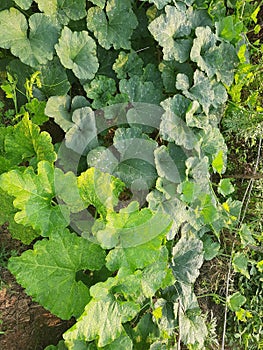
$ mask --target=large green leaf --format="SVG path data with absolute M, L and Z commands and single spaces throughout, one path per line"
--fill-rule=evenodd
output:
M 56 197 L 56 201 L 59 203 L 65 203 L 69 208 L 71 213 L 76 213 L 81 211 L 86 208 L 86 206 L 80 195 L 79 189 L 78 187 L 77 178 L 73 172 L 69 172 L 65 173 L 59 168 L 54 168 L 54 186 Z
M 227 92 L 223 84 L 219 82 L 215 79 L 209 79 L 204 72 L 197 70 L 194 73 L 194 85 L 188 90 L 189 86 L 188 84 L 184 86 L 180 83 L 181 86 L 177 85 L 178 89 L 183 90 L 183 94 L 188 98 L 194 101 L 198 101 L 201 106 L 202 106 L 204 111 L 206 115 L 209 115 L 209 112 L 212 106 L 213 107 L 221 112 L 222 107 L 227 100 Z M 183 80 L 188 81 L 188 77 L 184 74 L 180 74 L 180 79 Z M 178 79 L 179 73 L 176 80 L 178 84 Z
M 87 23 L 88 29 L 92 31 L 98 40 L 99 44 L 103 47 L 108 50 L 113 46 L 116 51 L 121 48 L 126 49 L 131 49 L 130 39 L 134 30 L 138 24 L 136 17 L 132 9 L 131 2 L 128 0 L 108 0 L 106 7 L 106 12 L 98 7 L 92 7 L 88 10 Z
M 121 178 L 129 187 L 133 184 L 136 188 L 140 188 L 140 184 L 146 183 L 146 187 L 149 188 L 153 185 L 157 175 L 155 170 L 154 161 L 154 151 L 157 146 L 157 143 L 141 132 L 141 130 L 137 128 L 120 128 L 116 130 L 113 141 L 114 147 L 120 152 L 120 163 L 117 169 L 115 169 L 115 175 Z
M 14 8 L 11 8 L 0 12 L 0 30 L 1 34 L 0 41 L 0 47 L 7 49 L 11 49 L 12 54 L 20 58 L 22 62 L 30 66 L 34 67 L 40 64 L 44 64 L 53 58 L 54 48 L 55 43 L 57 42 L 59 29 L 57 25 L 47 16 L 41 13 L 34 13 L 29 19 L 29 26 L 27 23 L 27 19 L 21 12 Z M 27 31 L 29 31 L 29 35 L 27 35 Z
M 136 52 L 132 51 L 131 52 L 127 54 L 126 52 L 122 51 L 121 51 L 118 56 L 114 64 L 113 63 L 113 68 L 117 75 L 118 80 L 119 79 L 124 79 L 128 77 L 130 77 L 134 75 L 141 75 L 144 62 L 143 61 Z
M 227 297 L 227 305 L 231 311 L 236 311 L 240 310 L 241 306 L 246 303 L 246 297 L 244 296 L 239 292 L 235 292 L 235 293 Z
M 175 276 L 178 281 L 183 283 L 188 284 L 194 283 L 199 274 L 199 270 L 202 265 L 203 261 L 203 245 L 201 240 L 197 238 L 192 234 L 187 235 L 189 236 L 183 236 L 178 242 L 173 249 L 173 259 L 172 268 Z
M 186 61 L 189 57 L 192 44 L 192 39 L 187 38 L 191 31 L 191 24 L 189 21 L 188 15 L 186 10 L 186 6 L 182 3 L 178 4 L 175 6 L 166 5 L 165 9 L 165 13 L 162 14 L 150 23 L 149 28 L 150 31 L 153 36 L 163 48 L 164 60 L 170 60 L 174 59 L 182 63 Z M 176 40 L 174 39 L 179 38 Z
M 36 67 L 40 72 L 41 88 L 39 88 L 42 94 L 43 94 L 47 97 L 55 95 L 62 96 L 68 93 L 71 86 L 68 79 L 67 73 L 64 68 L 60 62 L 58 57 L 54 57 L 52 61 L 48 61 L 46 64 Z
M 162 257 L 167 253 L 166 248 L 162 246 L 163 235 L 159 235 L 159 236 L 144 244 L 138 245 L 133 247 L 127 248 L 116 247 L 115 249 L 111 250 L 107 257 L 107 268 L 113 272 L 120 269 L 120 274 L 124 271 L 123 275 L 127 274 L 127 271 L 134 271 L 137 269 L 142 269 L 154 263 L 155 262 L 163 259 Z
M 159 106 L 147 103 L 133 103 L 133 108 L 130 108 L 127 113 L 127 120 L 130 126 L 132 127 L 136 127 L 140 128 L 143 132 L 148 133 L 150 133 L 159 128 L 162 114 L 163 114 L 163 109 Z
M 181 63 L 178 62 L 174 60 L 171 61 L 167 61 L 163 60 L 159 65 L 159 69 L 160 69 L 164 87 L 165 87 L 166 93 L 173 94 L 177 93 L 176 84 L 176 77 L 178 73 L 183 73 L 187 75 L 191 84 L 192 80 L 193 74 L 193 68 L 189 62 Z
M 167 191 L 162 188 L 158 186 L 158 190 L 154 190 L 147 195 L 147 199 L 149 206 L 152 210 L 159 210 L 164 213 L 170 216 L 172 221 L 172 225 L 170 230 L 167 235 L 167 237 L 169 240 L 174 238 L 182 224 L 187 221 L 191 221 L 191 210 L 188 210 L 185 204 L 174 196 L 175 195 L 171 196 Z M 173 191 L 175 187 L 173 182 L 172 183 Z M 157 185 L 159 185 L 158 180 L 157 181 Z
M 186 292 L 183 297 L 183 306 L 179 304 L 178 309 L 178 315 L 179 329 L 181 336 L 182 342 L 185 344 L 198 344 L 199 348 L 204 348 L 204 343 L 208 334 L 208 330 L 205 323 L 206 319 L 202 314 L 201 316 L 201 311 L 198 304 L 197 299 L 193 292 L 192 292 L 187 295 Z
M 96 44 L 94 40 L 89 36 L 88 32 L 84 31 L 78 32 L 72 32 L 69 28 L 65 26 L 62 31 L 58 44 L 55 45 L 56 51 L 64 67 L 68 68 L 73 70 L 74 74 L 80 79 L 90 79 L 94 78 L 99 66 L 98 61 L 96 54 Z
M 234 254 L 232 261 L 232 265 L 235 271 L 242 274 L 243 275 L 247 278 L 250 279 L 250 275 L 248 269 L 248 265 L 249 261 L 247 256 L 245 253 L 241 252 L 238 252 Z
M 139 203 L 134 201 L 130 203 L 128 207 L 121 209 L 119 213 L 113 212 L 109 212 L 107 216 L 107 223 L 105 228 L 99 230 L 95 233 L 98 240 L 104 248 L 112 248 L 116 246 L 119 246 L 123 248 L 135 247 L 146 243 L 163 234 L 169 229 L 171 221 L 168 216 L 159 212 L 154 213 L 150 209 L 146 208 L 139 210 Z
M 217 188 L 218 193 L 223 195 L 225 197 L 234 192 L 235 190 L 235 189 L 232 184 L 230 179 L 221 179 L 218 185 L 218 190 Z
M 125 185 L 118 179 L 108 174 L 102 173 L 99 169 L 91 168 L 81 174 L 78 178 L 78 186 L 80 190 L 80 194 L 86 206 L 93 205 L 103 217 L 107 217 L 106 216 L 107 211 L 113 211 L 115 206 L 118 204 L 118 197 Z
M 175 281 L 168 263 L 168 252 L 166 249 L 162 249 L 161 252 L 160 257 L 158 261 L 148 266 L 143 270 L 142 277 L 142 282 L 141 280 L 143 294 L 148 298 L 152 298 L 155 294 L 160 288 L 165 288 L 173 284 Z
M 133 349 L 133 345 L 132 341 L 128 335 L 127 336 L 126 332 L 123 332 L 120 337 L 119 337 L 108 345 L 107 345 L 103 348 L 106 350 L 118 350 L 120 349 L 131 350 Z
M 115 251 L 108 258 L 108 266 L 114 267 L 110 264 L 120 264 L 118 274 L 114 277 L 110 277 L 104 282 L 99 282 L 91 288 L 91 293 L 95 299 L 105 299 L 110 293 L 119 298 L 122 296 L 126 300 L 131 300 L 137 303 L 142 304 L 146 298 L 150 298 L 153 297 L 158 289 L 166 287 L 174 283 L 174 277 L 169 266 L 168 257 L 168 250 L 164 247 L 159 246 L 162 240 L 158 239 L 158 243 L 151 245 L 153 252 L 152 254 L 146 250 L 147 253 L 143 261 L 137 262 L 130 264 L 129 258 L 135 255 L 141 251 L 141 248 L 135 247 L 130 249 L 126 249 Z M 117 258 L 118 251 L 120 256 L 118 261 L 114 260 Z M 135 270 L 137 266 L 139 269 Z
M 70 111 L 71 98 L 67 95 L 63 95 L 61 96 L 51 96 L 48 100 L 46 105 L 45 112 L 49 117 L 54 118 L 55 122 L 66 132 L 74 125 Z
M 120 337 L 127 337 L 122 324 L 127 322 L 134 318 L 140 309 L 139 305 L 132 302 L 122 301 L 116 301 L 109 298 L 105 300 L 100 300 L 92 299 L 87 305 L 84 312 L 81 316 L 76 324 L 64 334 L 65 343 L 70 349 L 76 340 L 79 339 L 87 341 L 98 340 L 98 346 L 103 347 L 115 341 Z
M 235 68 L 238 62 L 237 54 L 234 46 L 226 42 L 222 42 L 217 46 L 218 38 L 212 31 L 210 27 L 198 27 L 195 32 L 196 34 L 196 39 L 194 39 L 192 48 L 190 56 L 192 61 L 196 62 L 200 68 L 202 70 L 207 74 L 209 78 L 216 76 L 218 80 L 222 81 L 225 85 L 231 85 L 233 81 Z M 225 56 L 229 58 L 225 61 Z
M 237 17 L 239 16 L 232 15 L 228 16 L 222 15 L 224 16 L 220 16 L 219 21 L 215 23 L 216 31 L 217 35 L 222 38 L 229 42 L 236 43 L 241 40 L 242 40 L 242 33 L 245 29 L 244 28 L 244 22 Z
M 178 94 L 172 97 L 174 98 L 169 98 L 162 102 L 161 105 L 164 108 L 165 112 L 162 117 L 162 120 L 160 126 L 160 133 L 165 140 L 175 142 L 176 145 L 183 146 L 187 149 L 193 149 L 197 142 L 197 138 L 194 133 L 192 129 L 188 127 L 185 121 L 185 116 L 191 104 L 190 100 L 181 95 Z
M 220 169 L 219 173 L 224 173 L 226 169 L 227 159 L 227 148 L 225 140 L 218 127 L 214 127 L 210 125 L 200 132 L 199 135 L 202 141 L 201 148 L 205 155 L 209 157 L 209 161 L 217 171 Z M 218 166 L 215 165 L 218 164 Z M 220 164 L 221 161 L 221 166 Z
M 40 128 L 29 119 L 28 115 L 25 115 L 23 119 L 17 124 L 13 127 L 12 131 L 6 135 L 4 144 L 5 144 L 6 157 L 12 161 L 12 163 L 18 164 L 24 161 L 31 160 L 32 157 L 36 157 L 34 161 L 40 162 L 38 161 L 46 160 L 52 163 L 56 160 L 56 156 L 50 135 L 46 132 L 40 132 Z
M 90 0 L 90 2 L 91 2 L 95 5 L 99 6 L 100 8 L 104 8 L 106 0 Z
M 154 3 L 159 10 L 163 8 L 163 7 L 169 3 L 170 3 L 170 0 L 149 0 L 150 3 Z
M 14 221 L 14 216 L 16 212 L 13 205 L 13 198 L 1 189 L 0 190 L 0 204 L 1 208 L 0 215 L 0 225 L 4 225 L 7 221 L 8 223 L 8 230 L 11 234 L 13 239 L 17 239 L 21 241 L 25 244 L 30 244 L 35 238 L 39 236 L 39 233 L 38 233 L 31 228 L 33 227 L 26 227 L 22 225 L 18 224 Z
M 209 235 L 205 234 L 202 238 L 203 243 L 204 255 L 204 259 L 209 261 L 210 260 L 211 260 L 217 256 L 220 250 L 220 244 L 218 241 L 214 241 Z
M 180 183 L 184 177 L 184 172 L 185 168 L 184 163 L 186 156 L 180 147 L 177 147 L 172 144 L 169 144 L 169 148 L 163 145 L 155 150 L 154 155 L 157 172 L 159 176 L 166 179 L 171 182 L 176 183 Z
M 156 85 L 151 81 L 143 81 L 140 76 L 136 75 L 129 79 L 130 80 L 123 79 L 120 81 L 119 86 L 120 92 L 128 95 L 130 102 L 142 102 L 146 103 L 159 105 L 160 102 L 163 98 L 162 89 L 157 89 Z
M 209 194 L 202 194 L 200 195 L 201 203 L 201 211 L 200 213 L 202 217 L 205 224 L 210 224 L 217 220 L 218 218 L 218 211 L 214 203 L 213 202 L 214 198 Z
M 86 16 L 86 4 L 85 0 L 73 0 L 75 1 L 69 0 L 35 0 L 38 4 L 39 9 L 49 16 L 56 16 L 59 22 L 63 24 L 67 24 L 71 20 L 76 21 L 81 19 Z
M 72 115 L 74 111 L 89 106 L 88 100 L 83 96 L 76 96 L 71 100 L 70 96 L 62 94 L 58 96 L 51 96 L 48 100 L 46 104 L 45 113 L 48 117 L 54 118 L 55 122 L 66 132 L 74 126 L 74 122 L 72 120 Z M 79 113 L 79 111 L 75 113 Z
M 87 159 L 89 166 L 93 166 L 103 171 L 108 172 L 119 178 L 133 191 L 138 191 L 147 190 L 154 185 L 157 176 L 154 164 L 154 150 L 157 146 L 157 143 L 151 139 L 138 128 L 118 128 L 115 133 L 113 141 L 114 149 L 110 148 L 99 147 L 93 150 L 88 154 Z M 116 149 L 117 149 L 120 154 L 116 155 Z
M 12 170 L 7 173 L 2 174 L 0 178 L 0 187 L 10 195 L 16 197 L 14 201 L 14 207 L 19 210 L 15 215 L 15 221 L 26 226 L 32 226 L 35 230 L 39 230 L 42 235 L 47 235 L 59 229 L 66 227 L 69 223 L 69 208 L 62 206 L 56 205 L 53 199 L 56 195 L 54 185 L 54 170 L 53 165 L 46 161 L 42 161 L 38 163 L 38 174 L 35 173 L 32 167 L 28 167 L 23 173 L 17 170 Z
M 15 3 L 20 7 L 25 10 L 28 10 L 29 9 L 31 5 L 33 0 L 15 0 Z
M 179 327 L 179 330 L 184 344 L 194 344 L 199 349 L 204 349 L 204 342 L 208 335 L 208 330 L 205 323 L 206 319 L 204 315 L 201 314 L 201 309 L 200 309 L 196 295 L 194 293 L 192 284 L 186 284 L 176 281 L 174 285 L 172 285 L 165 290 L 164 289 L 163 296 L 168 301 L 168 305 L 171 309 L 171 303 L 173 308 L 167 315 L 164 320 L 165 322 L 169 321 L 174 323 L 175 319 Z
M 98 142 L 97 139 L 97 129 L 95 119 L 95 115 L 93 111 L 90 107 L 84 107 L 75 110 L 72 115 L 72 119 L 73 125 L 67 132 L 65 138 L 65 145 L 80 155 L 84 153 L 86 149 L 96 147 Z
M 104 146 L 100 146 L 90 151 L 87 156 L 87 163 L 89 167 L 94 167 L 102 171 L 103 172 L 108 173 L 114 175 L 114 171 L 115 171 L 119 163 L 119 161 L 112 152 L 110 148 L 102 147 Z
M 154 186 L 157 176 L 157 174 L 154 166 L 147 162 L 141 159 L 128 159 L 119 163 L 114 170 L 113 175 L 121 179 L 132 192 L 135 197 L 133 198 L 138 200 L 143 199 L 144 198 L 140 198 L 140 194 L 143 195 L 143 193 L 153 186 Z
M 98 270 L 104 265 L 105 254 L 103 250 L 98 246 L 66 230 L 58 230 L 49 240 L 45 239 L 36 243 L 33 250 L 25 251 L 20 257 L 10 258 L 8 267 L 12 273 L 16 275 L 17 280 L 25 288 L 27 293 L 36 301 L 56 315 L 64 319 L 68 319 L 72 316 L 79 317 L 90 298 L 89 291 L 82 281 L 76 281 L 76 273 L 80 270 Z
M 24 114 L 27 112 L 28 113 L 29 113 L 31 120 L 34 124 L 41 125 L 48 121 L 49 118 L 48 117 L 44 112 L 46 104 L 46 101 L 40 101 L 35 97 L 33 98 L 23 106 L 21 107 L 20 112 Z
M 176 324 L 176 316 L 174 315 L 173 304 L 170 300 L 167 300 L 162 298 L 158 298 L 154 304 L 153 317 L 153 318 L 156 322 L 158 324 L 158 328 L 160 331 L 164 336 L 168 334 L 170 337 L 174 332 L 174 331 Z

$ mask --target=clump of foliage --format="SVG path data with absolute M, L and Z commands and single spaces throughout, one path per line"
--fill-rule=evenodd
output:
M 3 192 L 1 200 L 7 208 L 8 219 L 20 228 L 12 234 L 27 244 L 39 237 L 33 248 L 9 260 L 8 267 L 30 296 L 54 314 L 66 320 L 75 317 L 77 322 L 63 336 L 64 340 L 50 349 L 170 349 L 183 344 L 190 349 L 205 349 L 214 335 L 214 325 L 201 310 L 193 288 L 204 260 L 212 260 L 220 252 L 220 238 L 222 229 L 232 230 L 238 221 L 241 203 L 231 198 L 234 189 L 230 180 L 221 178 L 227 167 L 227 148 L 219 125 L 238 67 L 246 60 L 247 46 L 243 39 L 244 25 L 237 17 L 228 14 L 223 1 L 168 0 L 135 1 L 129 0 L 55 1 L 7 0 L 0 5 L 1 61 L 8 73 L 2 88 L 14 101 L 16 115 L 13 124 L 0 128 L 0 186 Z M 42 129 L 48 119 L 58 124 L 65 136 L 63 142 L 54 144 L 50 134 Z M 225 301 L 232 311 L 240 311 L 245 301 L 242 293 L 236 292 Z M 216 185 L 209 180 L 215 172 L 220 178 Z
M 241 61 L 235 74 L 234 83 L 229 90 L 230 98 L 222 124 L 223 133 L 229 148 L 229 152 L 232 153 L 233 164 L 229 170 L 230 174 L 236 173 L 235 180 L 239 185 L 239 197 L 242 197 L 242 210 L 240 214 L 239 226 L 236 232 L 235 243 L 232 247 L 232 264 L 234 275 L 231 285 L 231 291 L 239 291 L 243 298 L 243 306 L 228 315 L 228 324 L 226 331 L 227 343 L 234 349 L 261 349 L 263 345 L 262 330 L 262 299 L 260 295 L 262 288 L 262 257 L 263 253 L 262 246 L 262 210 L 263 200 L 262 147 L 263 118 L 262 101 L 262 39 L 262 29 L 260 24 L 262 8 L 258 5 L 250 16 L 244 10 L 243 17 L 250 29 L 246 38 L 249 45 L 250 61 L 247 56 Z M 238 157 L 235 162 L 234 157 Z

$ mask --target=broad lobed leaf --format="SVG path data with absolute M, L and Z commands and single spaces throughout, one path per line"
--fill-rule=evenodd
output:
M 91 168 L 81 174 L 78 178 L 78 184 L 80 195 L 86 206 L 93 205 L 104 218 L 106 217 L 108 211 L 110 212 L 114 211 L 114 207 L 118 204 L 118 197 L 120 193 L 123 189 L 124 185 L 121 180 L 115 178 L 109 174 L 103 173 L 99 170 L 95 168 Z
M 132 9 L 131 2 L 128 0 L 108 0 L 105 11 L 99 7 L 91 7 L 88 11 L 87 21 L 87 25 L 88 29 L 92 31 L 94 35 L 98 40 L 99 44 L 104 48 L 108 50 L 113 46 L 115 50 L 121 49 L 130 49 L 131 45 L 130 41 L 133 31 L 137 27 L 138 23 L 137 19 Z
M 4 143 L 5 150 L 7 158 L 11 160 L 11 162 L 15 164 L 19 164 L 23 161 L 31 160 L 31 158 L 34 158 L 33 161 L 38 162 L 45 160 L 53 163 L 56 159 L 56 154 L 53 147 L 51 137 L 47 132 L 40 132 L 40 128 L 30 120 L 27 113 L 20 122 L 13 127 L 10 127 L 10 132 L 6 135 Z
M 65 26 L 62 31 L 58 42 L 55 46 L 56 51 L 59 57 L 61 62 L 65 68 L 72 69 L 75 75 L 80 79 L 92 79 L 97 71 L 99 66 L 98 60 L 96 54 L 96 44 L 94 40 L 89 36 L 88 32 L 84 31 L 78 32 L 72 32 L 69 28 Z
M 41 13 L 34 13 L 29 19 L 29 25 L 25 17 L 21 12 L 14 8 L 10 8 L 9 10 L 1 11 L 0 14 L 0 30 L 2 34 L 0 41 L 0 47 L 10 49 L 14 56 L 19 57 L 22 62 L 30 66 L 35 67 L 39 64 L 45 64 L 53 58 L 54 50 L 54 46 L 57 41 L 59 33 L 59 27 L 51 19 L 51 18 Z M 27 32 L 29 29 L 29 35 L 27 38 Z M 49 35 L 45 35 L 48 31 Z
M 99 230 L 94 233 L 100 243 L 106 250 L 114 247 L 128 248 L 140 246 L 152 241 L 155 238 L 165 234 L 170 225 L 170 218 L 160 212 L 155 213 L 147 208 L 139 210 L 139 202 L 131 202 L 127 207 L 120 210 L 119 213 L 113 212 L 109 212 L 106 218 L 107 222 L 105 228 Z
M 38 163 L 38 172 L 36 175 L 32 167 L 27 168 L 23 173 L 18 170 L 11 170 L 10 172 L 2 174 L 0 178 L 0 187 L 10 195 L 15 197 L 14 203 L 14 207 L 19 210 L 15 215 L 15 221 L 26 226 L 31 226 L 45 236 L 58 229 L 65 228 L 69 223 L 69 207 L 54 205 L 52 201 L 56 194 L 54 186 L 54 167 L 48 161 L 42 161 Z
M 104 264 L 105 253 L 100 247 L 66 230 L 58 229 L 49 240 L 45 239 L 36 243 L 33 250 L 28 250 L 19 257 L 11 258 L 8 266 L 11 272 L 16 275 L 17 280 L 25 288 L 27 293 L 33 297 L 33 299 L 43 305 L 54 314 L 64 319 L 70 319 L 72 316 L 79 317 L 90 299 L 89 290 L 81 281 L 76 281 L 76 273 L 81 269 L 99 270 Z
M 87 305 L 84 312 L 79 319 L 76 325 L 67 331 L 64 335 L 65 342 L 69 348 L 73 345 L 75 340 L 79 339 L 87 341 L 98 339 L 98 346 L 103 347 L 114 342 L 119 338 L 127 337 L 127 335 L 122 324 L 127 322 L 134 318 L 139 311 L 139 306 L 132 302 L 121 301 L 117 301 L 110 299 L 104 300 L 100 300 L 92 299 Z M 124 344 L 128 342 L 125 340 Z M 120 345 L 123 342 L 119 342 Z

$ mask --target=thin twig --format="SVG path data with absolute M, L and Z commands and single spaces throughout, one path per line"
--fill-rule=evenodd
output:
M 249 180 L 251 179 L 256 180 L 263 179 L 263 174 L 257 173 L 256 174 L 252 173 L 253 174 L 227 174 L 222 176 L 223 178 L 227 178 L 242 179 L 249 179 Z
M 227 303 L 227 299 L 229 294 L 230 278 L 232 270 L 232 260 L 234 252 L 235 240 L 236 239 L 234 239 L 232 244 L 231 251 L 231 256 L 229 262 L 227 278 L 226 283 L 226 297 L 225 295 L 226 301 L 224 315 L 223 333 L 222 336 L 221 350 L 225 350 L 225 337 L 226 333 L 227 315 L 228 310 Z M 238 219 L 238 228 L 240 228 L 244 220 L 247 210 L 254 183 L 255 179 L 256 178 L 251 178 L 247 187 L 244 195 L 242 201 Z M 256 163 L 254 169 L 253 174 L 254 176 L 257 172 L 257 171 L 259 164 L 261 152 L 262 144 L 262 138 L 260 138 L 258 148 Z M 234 238 L 235 238 L 236 237 L 236 233 L 235 232 Z M 245 204 L 245 208 L 243 209 L 244 205 Z M 243 216 L 242 214 L 243 211 Z
M 250 178 L 249 185 L 250 185 L 247 199 L 246 204 L 246 205 L 243 211 L 243 215 L 239 223 L 239 227 L 243 223 L 247 210 L 249 202 L 251 195 L 255 180 L 253 177 L 251 180 Z M 259 143 L 256 162 L 254 169 L 253 174 L 254 176 L 257 172 L 257 171 L 259 164 L 261 152 L 262 144 L 262 136 L 259 141 Z
M 181 328 L 180 315 L 181 309 L 182 307 L 180 298 L 178 298 L 178 329 L 179 331 L 177 343 L 177 350 L 180 350 L 181 348 L 181 331 L 180 326 Z

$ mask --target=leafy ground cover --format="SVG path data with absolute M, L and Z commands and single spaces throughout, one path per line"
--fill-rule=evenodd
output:
M 68 326 L 58 344 L 52 339 L 46 349 L 228 349 L 260 349 L 262 345 L 261 303 L 262 275 L 262 179 L 262 50 L 261 3 L 240 0 L 231 2 L 186 0 L 182 1 L 157 0 L 147 1 L 124 0 L 56 1 L 5 0 L 0 6 L 1 87 L 6 96 L 1 105 L 0 152 L 1 224 L 7 222 L 12 238 L 21 241 L 23 249 L 7 259 L 3 248 L 3 261 L 30 297 L 56 317 L 57 322 Z M 12 106 L 7 104 L 6 97 L 12 101 Z M 43 349 L 43 343 L 33 346 Z

